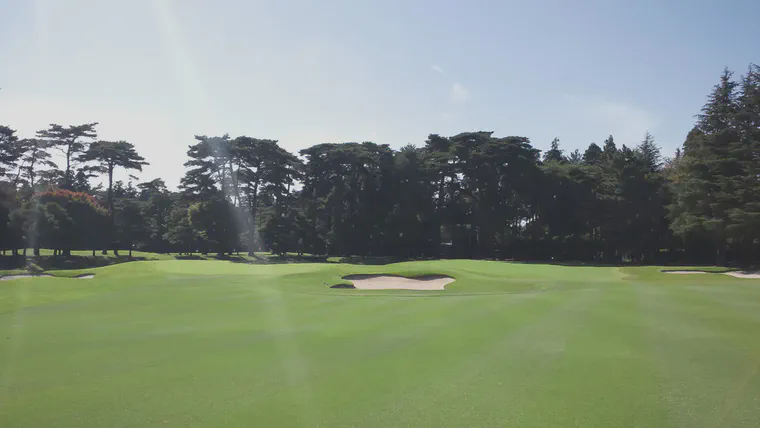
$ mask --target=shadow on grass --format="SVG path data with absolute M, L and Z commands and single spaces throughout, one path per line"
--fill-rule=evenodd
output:
M 741 272 L 744 270 L 737 268 L 731 268 L 717 267 L 708 269 L 700 268 L 694 268 L 697 266 L 686 266 L 685 268 L 675 269 L 663 269 L 659 271 L 663 273 L 686 272 L 706 273 L 713 274 L 723 274 L 733 272 Z
M 173 257 L 178 260 L 206 260 L 209 258 L 199 255 L 177 255 Z
M 413 260 L 413 259 L 385 256 L 370 257 L 358 256 L 340 256 L 336 257 L 325 257 L 325 261 L 329 263 L 339 263 L 359 265 L 384 265 Z
M 594 262 L 572 261 L 535 260 L 499 260 L 503 262 L 525 264 L 533 264 L 546 265 L 570 267 L 619 267 L 640 266 L 644 266 L 641 264 L 621 263 L 607 262 Z
M 670 269 L 673 270 L 689 270 L 689 268 L 696 268 L 692 270 L 704 269 L 706 264 L 683 263 L 673 262 L 656 262 L 650 263 L 628 262 L 603 262 L 565 261 L 543 260 L 499 260 L 503 262 L 525 264 L 533 264 L 559 266 L 572 267 L 636 267 L 659 266 L 678 268 L 678 267 L 686 269 Z M 709 268 L 709 273 L 723 273 L 735 271 L 741 269 L 738 267 L 717 267 Z
M 150 260 L 150 258 L 144 257 L 116 256 L 35 256 L 20 256 L 0 256 L 0 269 L 25 269 L 31 271 L 66 270 L 83 269 L 101 267 L 125 262 Z
M 338 289 L 355 289 L 355 286 L 351 284 L 340 283 L 340 284 L 333 285 L 329 288 Z
M 306 254 L 302 255 L 293 255 L 289 254 L 281 255 L 275 255 L 275 254 L 263 256 L 256 254 L 249 256 L 225 256 L 216 259 L 230 261 L 234 263 L 255 264 L 279 264 L 302 263 L 323 263 L 327 262 L 327 256 L 322 256 L 310 255 Z

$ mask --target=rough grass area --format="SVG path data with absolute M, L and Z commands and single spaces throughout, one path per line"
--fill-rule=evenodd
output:
M 170 260 L 134 262 L 87 270 L 95 279 L 83 281 L 49 278 L 3 281 L 0 286 L 0 427 L 135 427 L 307 427 L 757 427 L 760 410 L 760 280 L 737 279 L 724 275 L 667 275 L 658 267 L 576 267 L 461 260 L 400 263 L 382 266 L 338 264 L 250 264 L 221 261 Z M 379 291 L 330 289 L 348 274 L 382 274 L 412 276 L 439 274 L 457 278 L 442 291 Z

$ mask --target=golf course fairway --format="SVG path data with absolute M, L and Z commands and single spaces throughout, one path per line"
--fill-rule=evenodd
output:
M 609 427 L 760 427 L 760 280 L 736 278 L 717 273 L 697 275 L 667 275 L 658 267 L 581 267 L 460 260 L 413 262 L 376 266 L 325 263 L 252 265 L 225 261 L 136 261 L 69 274 L 95 274 L 89 281 L 45 277 L 0 281 L 0 427 Z M 440 291 L 331 289 L 355 274 L 382 274 L 407 276 L 444 275 L 456 279 Z

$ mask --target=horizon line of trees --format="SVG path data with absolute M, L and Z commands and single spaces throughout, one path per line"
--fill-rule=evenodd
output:
M 112 251 L 137 249 L 160 252 L 228 254 L 235 251 L 312 254 L 435 258 L 442 257 L 593 261 L 598 262 L 755 264 L 760 246 L 760 67 L 752 64 L 738 80 L 725 69 L 683 144 L 672 157 L 663 157 L 649 132 L 636 145 L 619 145 L 611 135 L 599 145 L 591 143 L 585 151 L 564 152 L 557 138 L 543 154 L 523 136 L 498 137 L 487 131 L 467 132 L 447 137 L 431 133 L 421 148 L 409 144 L 397 150 L 372 142 L 313 145 L 294 154 L 280 147 L 276 141 L 245 136 L 196 136 L 187 153 L 186 172 L 177 191 L 169 191 L 161 178 L 141 183 L 114 181 L 114 170 L 141 170 L 147 163 L 130 142 L 97 140 L 96 122 L 66 127 L 54 123 L 31 138 L 19 138 L 10 126 L 0 126 L 0 251 L 25 254 L 27 249 L 53 248 L 56 254 L 67 255 L 74 249 Z M 91 177 L 106 176 L 107 188 L 90 186 Z M 51 158 L 57 150 L 65 163 L 59 167 Z

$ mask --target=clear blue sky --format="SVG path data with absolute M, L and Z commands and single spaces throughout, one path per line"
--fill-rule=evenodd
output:
M 185 152 L 194 134 L 248 136 L 277 139 L 292 152 L 320 142 L 373 141 L 398 147 L 408 143 L 422 145 L 428 133 L 450 135 L 469 130 L 493 130 L 498 135 L 528 136 L 536 147 L 544 150 L 556 135 L 567 152 L 614 135 L 619 144 L 635 145 L 649 130 L 668 156 L 680 145 L 724 66 L 743 73 L 750 62 L 760 63 L 760 1 L 548 1 L 361 1 L 141 0 L 119 1 L 81 0 L 0 0 L 0 124 L 7 124 L 26 136 L 54 121 L 66 125 L 98 120 L 101 139 L 128 139 L 151 163 L 140 178 L 165 177 L 170 186 L 176 185 L 184 170 Z

